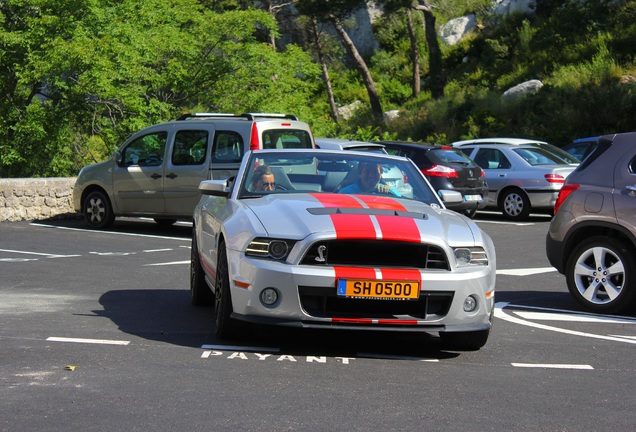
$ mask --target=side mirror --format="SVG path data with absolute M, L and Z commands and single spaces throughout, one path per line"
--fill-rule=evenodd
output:
M 198 188 L 202 195 L 207 195 L 218 196 L 227 198 L 230 194 L 230 188 L 228 182 L 232 180 L 225 179 L 223 180 L 205 180 L 201 182 Z
M 114 157 L 115 161 L 118 166 L 122 166 L 123 164 L 123 156 L 120 150 L 116 150 L 114 153 Z

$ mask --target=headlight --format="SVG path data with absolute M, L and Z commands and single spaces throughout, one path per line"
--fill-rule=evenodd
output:
M 486 252 L 482 247 L 461 247 L 459 248 L 454 248 L 454 252 L 456 260 L 458 267 L 471 266 L 488 266 L 488 260 Z
M 256 238 L 248 245 L 245 252 L 247 256 L 280 260 L 285 260 L 292 248 L 295 242 L 294 241 L 279 239 Z

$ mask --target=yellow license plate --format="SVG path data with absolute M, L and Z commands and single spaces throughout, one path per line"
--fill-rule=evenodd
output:
M 339 279 L 337 286 L 337 294 L 340 296 L 362 298 L 391 299 L 397 299 L 410 300 L 419 298 L 420 288 L 420 281 L 399 281 L 377 280 L 343 279 Z

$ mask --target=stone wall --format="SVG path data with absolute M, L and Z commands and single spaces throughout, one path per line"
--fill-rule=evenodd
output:
M 40 178 L 32 179 L 0 179 L 0 222 L 6 221 L 39 220 L 52 218 L 73 217 L 77 216 L 73 209 L 72 196 L 72 191 L 76 178 Z

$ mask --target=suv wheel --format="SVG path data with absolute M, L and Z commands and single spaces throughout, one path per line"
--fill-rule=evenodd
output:
M 636 295 L 636 263 L 633 258 L 633 252 L 627 243 L 618 239 L 602 236 L 596 236 L 584 241 L 574 249 L 568 260 L 566 270 L 566 279 L 569 291 L 578 302 L 590 310 L 607 313 L 618 313 L 633 306 Z
M 500 200 L 499 208 L 504 217 L 510 220 L 524 220 L 529 216 L 531 208 L 530 202 L 526 194 L 521 189 L 510 189 L 505 191 Z

